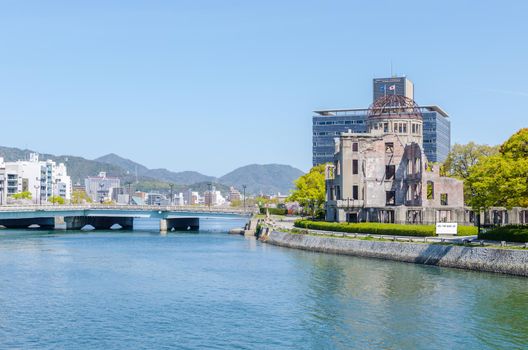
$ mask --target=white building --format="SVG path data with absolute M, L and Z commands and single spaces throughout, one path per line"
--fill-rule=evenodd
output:
M 200 203 L 201 202 L 201 198 L 198 192 L 193 191 L 190 189 L 183 193 L 184 200 L 184 204 L 187 205 L 196 205 Z
M 214 185 L 210 191 L 205 191 L 204 194 L 204 199 L 205 205 L 217 206 L 225 204 L 226 200 L 222 195 L 220 191 L 217 191 Z
M 30 192 L 32 198 L 35 203 L 44 203 L 53 195 L 62 196 L 66 201 L 71 199 L 72 186 L 71 179 L 67 174 L 66 166 L 62 163 L 58 164 L 52 160 L 40 161 L 38 153 L 31 153 L 28 160 L 19 160 L 15 162 L 4 162 L 3 158 L 0 158 L 0 204 L 7 203 L 7 198 L 17 193 L 26 192 Z
M 114 189 L 120 187 L 120 179 L 115 177 L 107 177 L 106 172 L 100 172 L 98 176 L 94 177 L 89 177 L 85 179 L 85 190 L 88 196 L 95 202 L 103 202 L 108 200 L 112 197 L 112 193 Z
M 173 205 L 178 206 L 183 206 L 185 202 L 184 201 L 184 194 L 180 192 L 180 193 L 174 195 L 173 201 Z

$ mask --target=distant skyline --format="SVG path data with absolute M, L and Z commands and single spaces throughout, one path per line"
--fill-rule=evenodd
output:
M 202 1 L 198 0 L 168 1 L 0 1 L 0 38 L 2 45 L 0 60 L 0 145 L 31 149 L 44 153 L 77 155 L 92 159 L 112 152 L 152 168 L 166 168 L 173 171 L 194 170 L 217 177 L 242 165 L 275 163 L 292 165 L 306 172 L 310 167 L 312 153 L 312 110 L 335 108 L 365 108 L 371 103 L 373 78 L 390 76 L 392 66 L 394 74 L 407 76 L 415 83 L 415 99 L 418 104 L 437 104 L 451 115 L 452 143 L 478 142 L 498 145 L 519 129 L 528 126 L 525 106 L 528 101 L 528 48 L 525 44 L 528 31 L 525 21 L 528 5 L 525 1 L 434 2 L 414 1 Z

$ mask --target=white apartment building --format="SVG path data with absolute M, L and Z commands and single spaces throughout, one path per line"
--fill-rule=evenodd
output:
M 66 200 L 71 200 L 72 184 L 71 179 L 67 174 L 67 169 L 64 163 L 58 164 L 52 160 L 40 161 L 38 153 L 31 153 L 28 160 L 20 160 L 13 162 L 5 162 L 3 158 L 0 158 L 0 204 L 7 204 L 7 198 L 17 193 L 26 192 L 30 192 L 33 200 L 37 203 L 45 203 L 53 195 L 60 196 Z

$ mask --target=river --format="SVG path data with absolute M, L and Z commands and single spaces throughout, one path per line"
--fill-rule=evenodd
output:
M 146 226 L 134 231 L 53 232 L 0 230 L 0 348 L 137 349 L 179 348 L 184 349 L 346 349 L 350 348 L 423 349 L 449 349 L 526 348 L 528 344 L 528 279 L 509 276 L 370 259 L 314 253 L 266 245 L 251 239 L 226 234 L 228 227 L 241 226 L 241 222 L 230 220 L 202 220 L 200 233 L 179 232 L 162 235 Z

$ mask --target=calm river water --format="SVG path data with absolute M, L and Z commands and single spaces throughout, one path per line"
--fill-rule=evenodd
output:
M 228 227 L 241 226 L 238 221 L 203 221 L 201 233 L 173 233 L 163 236 L 154 231 L 63 233 L 35 231 L 0 231 L 0 348 L 137 349 L 179 348 L 186 349 L 346 349 L 350 348 L 425 349 L 449 349 L 526 348 L 528 344 L 528 279 L 508 276 L 369 259 L 313 253 L 276 247 L 225 233 Z

